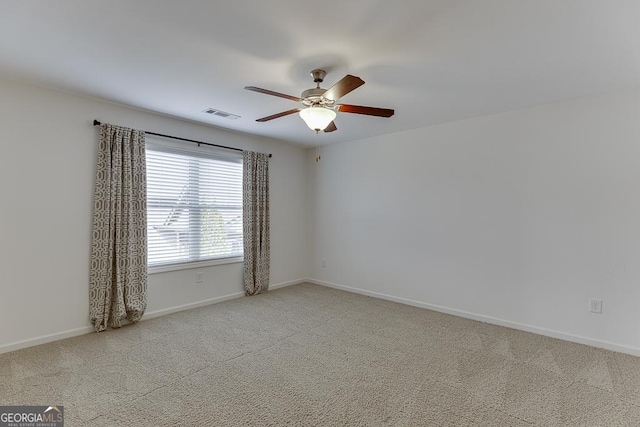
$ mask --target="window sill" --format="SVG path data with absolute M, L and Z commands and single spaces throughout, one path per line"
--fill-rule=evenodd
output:
M 167 265 L 162 266 L 148 267 L 148 274 L 155 274 L 181 270 L 201 268 L 219 265 L 237 263 L 241 263 L 245 261 L 242 255 L 237 257 L 224 258 L 209 260 L 201 261 Z

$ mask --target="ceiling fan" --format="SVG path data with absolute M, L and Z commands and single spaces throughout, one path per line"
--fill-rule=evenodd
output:
M 360 114 L 381 117 L 391 117 L 394 113 L 394 109 L 389 109 L 336 103 L 337 100 L 365 83 L 361 78 L 351 75 L 347 75 L 328 89 L 319 88 L 327 73 L 321 69 L 316 69 L 310 72 L 317 87 L 303 91 L 300 97 L 292 96 L 252 86 L 247 86 L 243 89 L 287 99 L 303 104 L 304 106 L 257 119 L 256 122 L 264 122 L 289 115 L 298 112 L 309 128 L 316 131 L 332 132 L 337 130 L 334 120 L 336 116 L 336 111 L 340 112 Z

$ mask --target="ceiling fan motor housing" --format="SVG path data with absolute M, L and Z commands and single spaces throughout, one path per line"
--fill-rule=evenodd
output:
M 323 95 L 327 90 L 322 88 L 312 88 L 306 90 L 302 92 L 301 97 L 301 102 L 305 105 L 309 106 L 314 105 L 318 105 L 326 107 L 332 107 L 335 101 L 324 98 Z

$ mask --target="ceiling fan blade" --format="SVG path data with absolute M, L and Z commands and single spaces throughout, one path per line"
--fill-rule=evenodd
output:
M 360 114 L 367 115 L 382 117 L 390 117 L 394 115 L 394 110 L 390 109 L 371 107 L 352 105 L 346 104 L 342 104 L 337 106 L 337 110 L 341 112 Z
M 329 124 L 324 130 L 325 133 L 332 132 L 337 130 L 337 128 L 334 121 L 333 121 L 329 123 Z
M 288 99 L 296 102 L 300 102 L 301 98 L 289 95 L 260 88 L 252 86 L 245 86 L 244 89 L 256 92 Z
M 286 116 L 300 111 L 304 108 L 303 107 L 299 107 L 301 108 L 298 108 L 286 111 L 269 116 L 257 119 L 256 121 L 259 122 L 265 122 L 274 119 Z
M 337 100 L 365 83 L 363 80 L 358 77 L 351 75 L 346 75 L 345 77 L 335 84 L 323 94 L 323 98 L 324 97 L 331 100 Z

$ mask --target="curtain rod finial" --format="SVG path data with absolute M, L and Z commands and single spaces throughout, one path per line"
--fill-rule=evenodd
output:
M 93 124 L 93 126 L 97 126 L 101 124 L 101 122 L 98 122 L 100 121 L 94 119 Z

